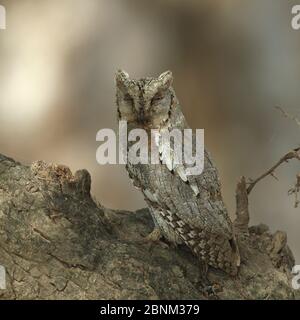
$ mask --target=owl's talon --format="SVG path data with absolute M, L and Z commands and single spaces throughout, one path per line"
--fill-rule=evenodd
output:
M 204 288 L 203 292 L 205 296 L 209 299 L 217 300 L 219 299 L 218 294 L 219 290 L 220 291 L 216 285 L 214 284 L 212 285 L 211 285 L 204 287 Z
M 218 293 L 222 291 L 222 288 L 220 284 L 216 283 L 211 283 L 205 275 L 197 284 L 198 287 L 203 294 L 209 299 L 214 299 L 212 300 L 219 299 L 218 294 Z

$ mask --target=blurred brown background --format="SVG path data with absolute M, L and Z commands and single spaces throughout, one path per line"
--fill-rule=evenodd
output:
M 132 77 L 157 75 L 168 69 L 172 69 L 175 79 L 175 88 L 189 122 L 193 128 L 205 128 L 206 146 L 212 153 L 217 164 L 223 181 L 224 196 L 230 210 L 234 213 L 234 192 L 237 179 L 242 175 L 254 178 L 260 174 L 291 148 L 299 145 L 300 128 L 293 122 L 284 118 L 274 107 L 278 105 L 300 118 L 300 62 L 299 58 L 300 42 L 300 32 L 291 29 L 291 7 L 298 1 L 274 0 L 213 0 L 154 0 L 150 1 L 104 0 L 1 0 L 7 11 L 7 29 L 0 32 L 0 152 L 26 163 L 39 159 L 66 164 L 73 169 L 86 168 L 91 172 L 93 179 L 93 193 L 103 205 L 114 208 L 136 209 L 145 205 L 142 196 L 132 187 L 122 166 L 98 166 L 94 155 L 98 145 L 95 140 L 96 132 L 102 128 L 117 128 L 114 89 L 114 72 L 120 67 L 128 71 Z M 274 230 L 279 229 L 288 231 L 289 242 L 300 264 L 300 209 L 293 208 L 293 198 L 287 196 L 287 192 L 294 182 L 296 174 L 299 170 L 299 163 L 294 162 L 281 168 L 277 174 L 279 181 L 268 178 L 258 185 L 251 195 L 250 204 L 252 223 L 266 222 Z

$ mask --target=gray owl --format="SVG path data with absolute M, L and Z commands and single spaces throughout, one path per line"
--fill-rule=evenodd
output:
M 163 236 L 170 242 L 174 244 L 186 244 L 192 251 L 205 265 L 220 269 L 232 275 L 236 275 L 240 262 L 240 257 L 236 240 L 234 235 L 233 226 L 222 198 L 219 178 L 217 170 L 212 161 L 209 153 L 205 150 L 204 163 L 204 169 L 202 174 L 194 176 L 185 174 L 186 165 L 167 165 L 164 161 L 157 164 L 133 164 L 129 162 L 126 167 L 133 184 L 143 193 L 154 221 L 155 228 L 151 235 Z M 143 78 L 139 80 L 130 79 L 127 73 L 119 70 L 116 75 L 116 90 L 118 113 L 119 120 L 125 120 L 128 124 L 128 131 L 134 128 L 142 128 L 148 132 L 152 129 L 163 130 L 171 130 L 175 128 L 181 130 L 189 128 L 173 89 L 171 85 L 173 80 L 172 73 L 168 71 L 162 74 L 157 78 Z M 164 147 L 160 140 L 158 148 L 161 155 Z

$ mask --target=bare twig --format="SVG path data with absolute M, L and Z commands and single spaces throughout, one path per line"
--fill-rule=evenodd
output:
M 293 115 L 292 115 L 287 112 L 282 108 L 278 106 L 274 107 L 279 110 L 282 114 L 283 116 L 296 122 L 297 125 L 300 126 L 300 119 L 299 119 Z
M 295 184 L 294 187 L 289 190 L 288 193 L 290 195 L 294 194 L 295 196 L 295 208 L 297 208 L 300 203 L 300 201 L 298 197 L 299 196 L 300 188 L 300 172 L 297 176 L 297 179 Z
M 267 171 L 256 179 L 251 181 L 248 186 L 247 189 L 248 196 L 256 184 L 267 176 L 269 175 L 274 176 L 274 171 L 282 164 L 292 159 L 298 159 L 300 162 L 300 151 L 299 153 L 300 147 L 295 149 L 294 149 L 285 155 L 273 166 Z

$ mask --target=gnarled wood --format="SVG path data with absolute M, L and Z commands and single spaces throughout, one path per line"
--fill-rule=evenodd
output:
M 0 290 L 0 299 L 165 299 L 205 299 L 201 282 L 202 276 L 198 261 L 185 247 L 171 248 L 160 242 L 149 249 L 149 244 L 141 239 L 153 229 L 152 221 L 148 210 L 144 209 L 136 212 L 114 211 L 106 209 L 95 203 L 90 195 L 90 176 L 86 170 L 79 171 L 74 174 L 65 166 L 49 165 L 39 161 L 30 167 L 24 166 L 7 157 L 0 155 L 0 264 L 6 268 L 7 276 L 7 290 Z M 232 278 L 220 271 L 210 269 L 208 275 L 209 280 L 216 285 L 219 298 L 224 299 L 234 298 L 239 299 L 284 299 L 300 297 L 291 287 L 290 269 L 294 262 L 286 243 L 286 238 L 277 233 L 274 238 L 265 227 L 251 227 L 249 231 L 249 236 L 239 242 L 242 258 L 242 264 L 238 277 Z

